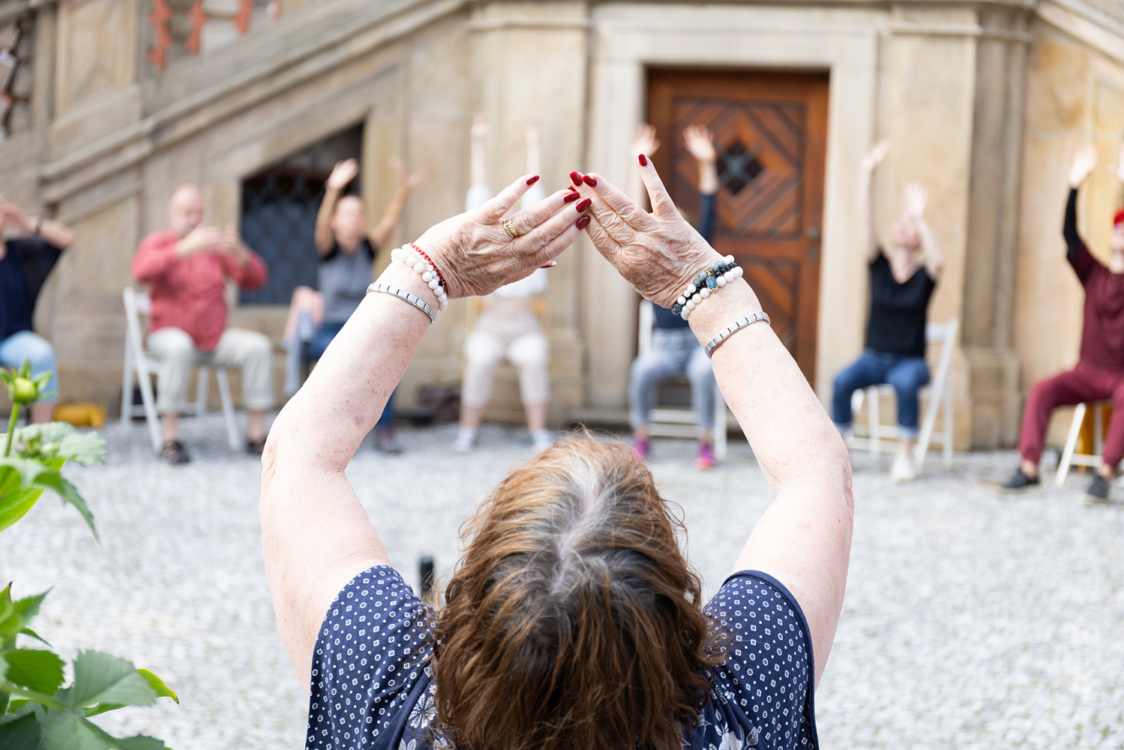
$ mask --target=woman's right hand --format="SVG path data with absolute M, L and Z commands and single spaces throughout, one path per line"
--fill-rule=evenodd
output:
M 663 307 L 671 307 L 685 291 L 688 284 L 700 273 L 722 258 L 679 213 L 650 160 L 640 157 L 640 173 L 654 209 L 650 214 L 599 175 L 589 174 L 579 189 L 582 196 L 592 200 L 592 220 L 587 231 L 595 247 L 642 296 Z
M 512 213 L 512 209 L 538 178 L 526 175 L 479 208 L 451 218 L 434 226 L 419 238 L 415 244 L 430 257 L 446 283 L 446 292 L 449 298 L 486 295 L 503 285 L 525 278 L 539 268 L 553 263 L 553 259 L 573 243 L 589 220 L 581 214 L 589 204 L 575 203 L 576 195 L 570 191 L 559 191 L 528 209 Z M 506 219 L 511 219 L 518 237 L 510 238 L 503 226 Z
M 1077 149 L 1068 175 L 1068 181 L 1070 188 L 1075 189 L 1079 188 L 1095 168 L 1098 158 L 1098 153 L 1096 145 L 1087 145 Z
M 867 174 L 872 173 L 878 169 L 884 161 L 890 149 L 890 141 L 887 139 L 881 139 L 872 145 L 862 161 L 862 168 Z
M 330 190 L 343 190 L 358 174 L 360 168 L 356 159 L 347 159 L 336 164 L 329 176 L 326 182 L 326 188 Z

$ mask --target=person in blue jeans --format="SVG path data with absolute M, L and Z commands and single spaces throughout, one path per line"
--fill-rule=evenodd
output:
M 647 458 L 650 448 L 649 428 L 652 410 L 656 407 L 659 382 L 671 377 L 686 374 L 690 383 L 692 408 L 695 414 L 698 442 L 697 467 L 704 470 L 712 467 L 715 462 L 712 444 L 717 387 L 710 359 L 692 333 L 687 320 L 658 305 L 654 309 L 654 323 L 651 349 L 635 359 L 631 365 L 629 388 L 630 424 L 633 430 L 633 447 L 641 458 Z M 684 144 L 699 166 L 699 213 L 695 229 L 709 243 L 712 237 L 718 188 L 717 157 L 712 134 L 706 126 L 695 124 L 684 129 Z M 633 153 L 649 156 L 659 148 L 652 125 L 644 124 L 638 129 L 633 146 Z M 638 185 L 632 194 L 639 194 Z
M 858 360 L 837 375 L 834 382 L 833 419 L 838 430 L 846 435 L 852 428 L 851 397 L 856 390 L 887 382 L 897 391 L 899 448 L 891 469 L 892 481 L 910 481 L 917 477 L 911 449 L 918 433 L 919 410 L 918 390 L 930 381 L 930 373 L 925 358 L 927 308 L 945 262 L 943 251 L 924 217 L 927 193 L 918 183 L 910 183 L 905 186 L 902 215 L 892 225 L 890 254 L 884 253 L 877 233 L 873 175 L 888 153 L 889 142 L 884 140 L 875 144 L 864 158 L 861 193 L 867 240 L 871 304 L 864 351 Z
M 50 272 L 61 255 L 74 241 L 75 233 L 63 223 L 28 216 L 15 204 L 3 202 L 0 198 L 0 236 L 8 226 L 21 231 L 26 235 L 0 242 L 0 367 L 17 368 L 26 360 L 30 361 L 32 376 L 50 372 L 52 377 L 42 390 L 48 397 L 30 406 L 31 422 L 42 423 L 51 421 L 58 389 L 56 356 L 51 343 L 33 331 L 33 315 L 38 296 Z
M 355 158 L 336 163 L 326 183 L 324 197 L 317 215 L 314 240 L 319 259 L 318 278 L 319 291 L 300 286 L 294 292 L 285 337 L 290 354 L 285 390 L 289 396 L 297 391 L 301 356 L 306 361 L 318 361 L 364 297 L 373 277 L 375 259 L 379 249 L 390 240 L 409 193 L 420 181 L 420 175 L 409 176 L 401 160 L 391 159 L 390 165 L 398 175 L 399 189 L 379 223 L 369 230 L 363 200 L 356 195 L 344 195 L 345 190 L 358 174 L 359 166 Z M 393 394 L 375 428 L 375 444 L 380 450 L 394 454 L 402 452 L 394 428 L 395 411 Z

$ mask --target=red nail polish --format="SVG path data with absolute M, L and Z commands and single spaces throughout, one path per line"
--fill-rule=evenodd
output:
M 582 183 L 582 176 L 577 171 L 572 171 L 570 174 L 570 178 L 575 186 L 580 186 Z
M 587 215 L 580 217 L 576 224 L 577 228 L 580 230 L 584 229 L 590 222 L 590 217 Z
M 564 198 L 564 203 L 570 203 L 579 198 L 580 194 L 576 192 L 568 193 Z
M 640 154 L 639 155 L 639 162 L 642 167 L 647 166 L 648 162 L 647 157 L 642 153 Z
M 582 179 L 585 183 L 587 185 L 594 188 L 597 184 L 597 180 L 589 175 L 585 175 Z
M 540 177 L 536 175 L 526 180 L 526 184 L 529 186 L 535 184 L 538 180 L 539 182 Z
M 578 212 L 583 212 L 589 208 L 592 202 L 590 198 L 586 198 L 579 203 L 575 207 Z

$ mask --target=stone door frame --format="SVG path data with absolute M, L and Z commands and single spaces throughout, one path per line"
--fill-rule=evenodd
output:
M 832 374 L 860 351 L 866 310 L 865 266 L 849 257 L 861 239 L 856 188 L 862 158 L 875 133 L 878 82 L 878 28 L 886 21 L 883 14 L 863 10 L 827 12 L 811 8 L 662 7 L 658 15 L 641 6 L 596 7 L 592 19 L 593 38 L 588 127 L 588 167 L 619 185 L 626 185 L 631 162 L 626 156 L 633 131 L 646 112 L 646 67 L 653 66 L 684 68 L 689 66 L 826 71 L 830 77 L 823 236 L 815 391 L 824 399 L 829 395 Z M 588 343 L 586 406 L 620 408 L 625 402 L 629 365 L 635 349 L 637 297 L 587 242 L 583 240 L 583 336 Z

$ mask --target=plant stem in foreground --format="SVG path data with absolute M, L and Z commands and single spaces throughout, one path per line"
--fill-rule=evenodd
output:
M 14 433 L 18 418 L 19 412 L 19 406 L 13 403 L 12 413 L 10 418 L 5 448 L 3 455 L 4 459 L 9 456 L 13 439 Z

